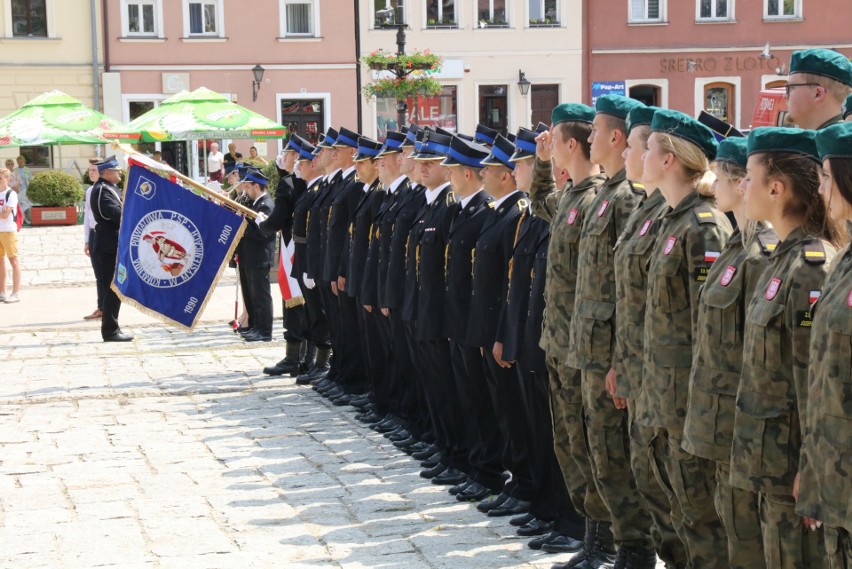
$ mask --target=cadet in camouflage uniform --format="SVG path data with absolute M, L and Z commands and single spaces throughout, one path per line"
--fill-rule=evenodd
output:
M 744 337 L 743 369 L 736 400 L 736 410 L 731 457 L 731 483 L 736 487 L 759 494 L 762 533 L 766 566 L 775 569 L 799 569 L 826 566 L 822 531 L 807 532 L 794 509 L 793 484 L 799 465 L 799 451 L 805 430 L 802 424 L 806 416 L 809 347 L 811 326 L 810 307 L 819 297 L 828 266 L 835 253 L 833 247 L 821 239 L 832 241 L 837 237 L 836 227 L 828 218 L 825 204 L 818 194 L 819 166 L 814 131 L 782 128 L 758 128 L 750 133 L 748 143 L 748 176 L 746 180 L 747 215 L 749 219 L 770 221 L 781 241 L 772 254 L 755 287 L 755 292 L 746 310 Z
M 574 317 L 571 323 L 566 363 L 570 367 L 581 370 L 581 388 L 585 423 L 592 467 L 598 490 L 611 516 L 614 541 L 618 550 L 616 565 L 621 567 L 631 560 L 633 567 L 655 567 L 656 559 L 650 536 L 651 521 L 642 503 L 630 467 L 627 410 L 616 408 L 606 388 L 606 375 L 612 367 L 615 319 L 615 273 L 613 250 L 616 241 L 641 195 L 626 178 L 623 155 L 627 137 L 625 120 L 630 109 L 642 105 L 638 101 L 617 95 L 598 97 L 590 142 L 592 163 L 600 164 L 609 175 L 589 207 L 580 235 Z
M 644 184 L 658 187 L 672 209 L 663 216 L 649 261 L 647 298 L 644 333 L 644 369 L 635 411 L 637 420 L 641 425 L 657 428 L 652 445 L 655 474 L 672 503 L 673 523 L 686 547 L 689 566 L 720 569 L 728 566 L 724 550 L 726 538 L 713 504 L 714 482 L 714 463 L 682 451 L 681 446 L 692 355 L 693 335 L 697 325 L 698 293 L 710 266 L 725 244 L 732 230 L 727 218 L 713 206 L 712 200 L 702 195 L 710 160 L 715 157 L 717 143 L 711 130 L 683 113 L 660 109 L 654 115 L 644 165 Z
M 760 528 L 758 504 L 754 493 L 737 489 L 730 485 L 730 457 L 735 408 L 735 398 L 742 370 L 743 317 L 746 305 L 752 297 L 757 280 L 767 264 L 768 257 L 777 242 L 774 232 L 761 222 L 749 222 L 746 218 L 741 181 L 746 175 L 747 140 L 742 137 L 725 139 L 720 143 L 714 169 L 717 177 L 714 186 L 717 205 L 721 211 L 734 213 L 738 225 L 724 249 L 709 271 L 699 299 L 698 326 L 694 342 L 694 358 L 689 388 L 689 400 L 684 428 L 683 449 L 694 455 L 716 461 L 716 509 L 727 534 L 729 566 L 734 569 L 758 569 L 765 566 Z
M 654 437 L 654 428 L 637 424 L 634 414 L 641 381 L 643 364 L 643 327 L 647 289 L 647 261 L 656 237 L 660 218 L 669 207 L 660 191 L 654 187 L 649 195 L 645 194 L 629 218 L 615 247 L 616 318 L 614 363 L 607 380 L 607 387 L 618 409 L 627 408 L 629 419 L 630 449 L 630 463 L 638 491 L 652 520 L 651 535 L 657 555 L 672 567 L 683 567 L 687 565 L 685 549 L 673 526 L 669 499 L 657 482 L 652 469 L 650 445 Z M 641 107 L 632 108 L 627 117 L 628 147 L 624 152 L 626 176 L 632 181 L 642 180 L 643 171 L 643 157 L 650 132 L 650 126 L 656 107 Z M 634 188 L 645 190 L 643 185 L 634 182 Z
M 590 160 L 590 146 L 588 141 L 595 110 L 585 105 L 563 103 L 553 110 L 551 131 L 539 135 L 530 193 L 533 214 L 550 222 L 550 242 L 548 248 L 545 293 L 545 310 L 540 345 L 546 351 L 550 384 L 555 450 L 574 508 L 587 519 L 586 543 L 591 549 L 598 529 L 596 520 L 605 520 L 608 527 L 609 513 L 597 491 L 592 473 L 582 418 L 582 398 L 579 372 L 564 365 L 574 301 L 580 230 L 589 205 L 605 178 Z M 573 181 L 561 190 L 555 187 L 552 171 L 551 156 L 557 168 L 566 168 L 572 173 Z
M 819 298 L 828 263 L 834 255 L 834 249 L 819 239 L 837 237 L 827 219 L 825 203 L 818 196 L 819 176 L 818 155 L 813 131 L 782 128 L 757 128 L 748 137 L 747 217 L 771 222 L 781 242 L 769 258 L 769 265 L 761 275 L 746 311 L 742 375 L 738 391 L 731 462 L 731 485 L 759 493 L 761 526 L 766 565 L 773 568 L 826 567 L 822 530 L 814 533 L 804 531 L 801 518 L 794 511 L 793 482 L 799 467 L 799 454 L 807 403 L 808 355 L 811 326 L 810 306 Z
M 797 513 L 810 518 L 810 524 L 816 525 L 816 519 L 824 523 L 825 542 L 830 568 L 852 569 L 852 500 L 852 475 L 842 466 L 852 455 L 852 399 L 849 389 L 852 384 L 852 368 L 850 364 L 850 346 L 852 334 L 852 251 L 848 243 L 834 260 L 816 305 L 812 308 L 813 318 L 810 358 L 809 391 L 805 431 L 800 460 Z M 827 128 L 817 133 L 816 140 L 825 173 L 820 191 L 829 203 L 830 214 L 834 221 L 847 223 L 852 231 L 852 123 Z

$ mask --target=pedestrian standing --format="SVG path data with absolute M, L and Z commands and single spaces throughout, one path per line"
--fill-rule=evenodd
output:
M 97 165 L 99 158 L 90 158 L 87 173 L 92 184 L 86 189 L 84 203 L 84 221 L 83 226 L 84 248 L 84 253 L 89 257 L 96 280 L 96 308 L 91 314 L 84 316 L 84 320 L 94 320 L 102 318 L 103 314 L 103 303 L 105 286 L 109 286 L 100 278 L 101 274 L 98 265 L 98 256 L 93 253 L 94 245 L 96 221 L 90 204 L 91 194 L 94 187 L 100 177 Z

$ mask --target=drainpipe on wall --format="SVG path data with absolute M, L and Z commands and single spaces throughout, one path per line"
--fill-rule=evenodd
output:
M 102 4 L 103 38 L 102 38 L 104 57 L 104 72 L 109 72 L 110 68 L 109 47 L 109 40 L 108 42 L 109 32 L 108 0 L 102 0 Z
M 591 46 L 590 35 L 591 31 L 590 16 L 590 4 L 589 0 L 583 0 L 582 7 L 582 21 L 584 22 L 583 39 L 583 56 L 584 60 L 582 66 L 582 78 L 581 82 L 583 91 L 581 99 L 584 103 L 588 104 L 590 100 L 590 84 Z
M 100 100 L 100 90 L 98 56 L 98 48 L 97 43 L 98 39 L 97 30 L 96 0 L 90 0 L 91 24 L 91 34 L 92 72 L 94 107 L 96 111 L 101 111 Z
M 360 23 L 359 3 L 358 0 L 354 0 L 354 5 L 355 47 L 356 79 L 357 115 L 357 132 L 363 132 L 362 117 L 362 98 L 361 94 L 362 84 L 362 71 L 360 62 L 361 50 Z

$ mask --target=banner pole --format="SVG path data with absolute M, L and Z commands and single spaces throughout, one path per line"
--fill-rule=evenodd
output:
M 257 216 L 256 212 L 237 202 L 212 190 L 190 178 L 175 170 L 169 167 L 163 169 L 176 178 L 200 191 L 209 197 L 222 202 L 224 204 L 253 219 Z M 111 141 L 111 145 L 115 148 L 131 156 L 139 156 L 148 159 L 147 156 L 127 145 L 122 144 L 116 141 Z

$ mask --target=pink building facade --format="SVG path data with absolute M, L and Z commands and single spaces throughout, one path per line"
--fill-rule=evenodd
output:
M 104 16 L 105 69 L 104 74 L 104 107 L 113 116 L 129 122 L 180 89 L 192 90 L 203 86 L 231 97 L 233 101 L 285 125 L 306 138 L 313 139 L 330 126 L 346 125 L 357 129 L 359 96 L 357 86 L 355 2 L 332 0 L 107 0 Z M 159 148 L 167 160 L 198 176 L 196 147 L 186 156 L 186 144 L 158 143 L 142 149 L 149 152 Z M 234 140 L 238 151 L 247 157 L 251 146 L 256 146 L 261 156 L 273 159 L 282 146 L 281 141 Z M 253 70 L 257 66 L 264 68 L 260 83 L 255 85 Z M 220 140 L 224 149 L 230 140 Z
M 749 128 L 755 103 L 762 88 L 784 86 L 792 51 L 810 47 L 835 48 L 848 57 L 852 56 L 852 44 L 846 18 L 840 17 L 849 10 L 845 0 L 586 0 L 588 8 L 585 97 L 623 88 L 629 95 L 649 103 L 676 109 L 694 115 L 704 109 L 739 128 Z

